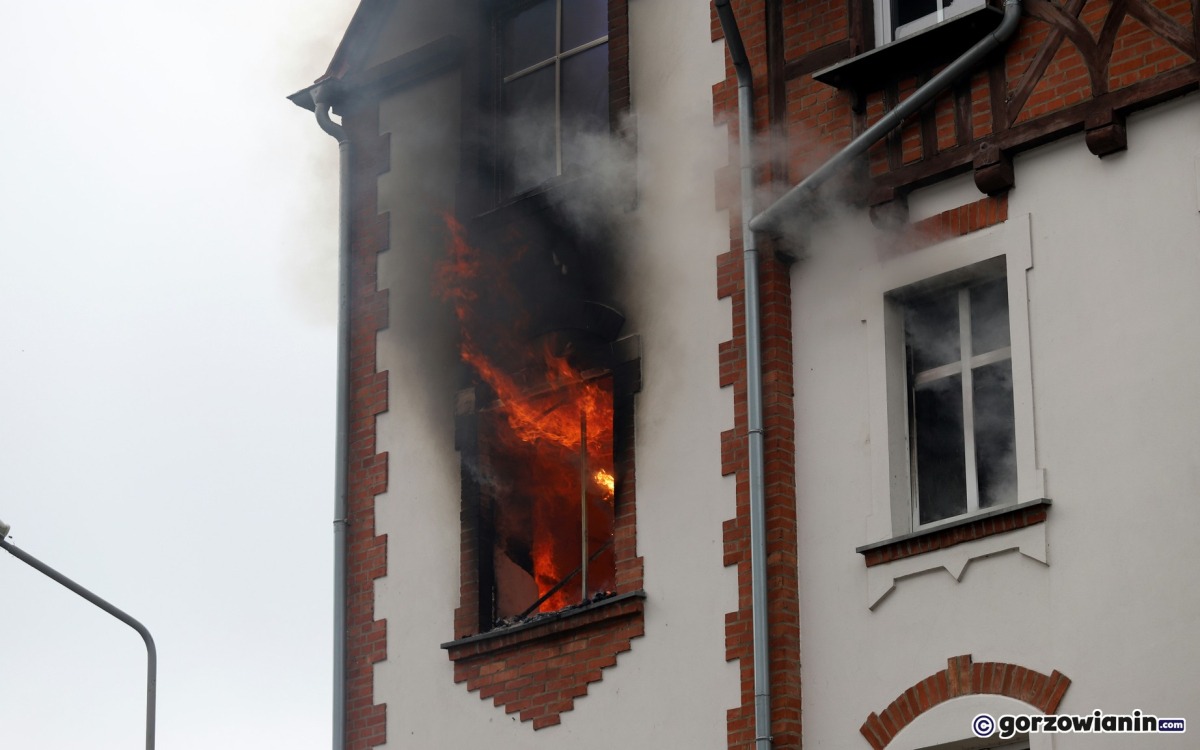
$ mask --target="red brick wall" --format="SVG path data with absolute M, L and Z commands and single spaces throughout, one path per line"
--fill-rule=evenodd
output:
M 347 594 L 347 747 L 354 750 L 378 746 L 386 742 L 386 704 L 374 702 L 372 665 L 387 658 L 387 622 L 374 616 L 374 580 L 387 575 L 386 535 L 375 534 L 374 499 L 387 489 L 387 454 L 377 452 L 375 418 L 387 409 L 389 375 L 376 369 L 376 333 L 388 325 L 388 292 L 377 289 L 377 255 L 388 248 L 388 213 L 378 213 L 377 177 L 389 169 L 390 148 L 387 136 L 379 136 L 378 99 L 357 99 L 353 109 L 342 116 L 353 145 L 350 402 Z M 602 607 L 596 613 L 573 618 L 571 628 L 540 627 L 541 636 L 452 649 L 456 678 L 512 712 L 517 711 L 537 729 L 554 724 L 588 688 L 643 631 L 642 604 L 639 598 Z M 642 561 L 636 552 L 632 421 L 630 417 L 621 486 L 617 489 L 615 540 L 618 591 L 639 591 L 642 585 Z M 627 0 L 610 1 L 610 96 L 614 127 L 630 106 Z M 455 614 L 456 638 L 477 631 L 478 607 L 464 603 L 479 600 L 473 524 L 464 516 L 461 589 L 464 604 Z
M 574 709 L 574 700 L 587 694 L 589 684 L 602 680 L 604 670 L 616 665 L 618 655 L 632 648 L 632 640 L 645 634 L 642 598 L 627 598 L 600 605 L 595 608 L 490 639 L 449 646 L 449 656 L 454 662 L 454 680 L 465 683 L 468 691 L 478 691 L 481 699 L 490 699 L 507 713 L 517 713 L 522 721 L 531 721 L 533 729 L 537 730 L 560 723 L 562 713 Z
M 760 269 L 760 310 L 763 362 L 764 442 L 769 642 L 771 658 L 770 683 L 772 696 L 771 733 L 777 750 L 801 747 L 800 661 L 795 466 L 790 273 L 788 266 L 771 253 L 763 253 Z M 717 258 L 717 297 L 731 299 L 733 338 L 719 345 L 720 387 L 733 387 L 735 427 L 721 435 L 722 474 L 736 476 L 736 516 L 724 523 L 724 564 L 738 568 L 738 609 L 726 615 L 726 659 L 739 661 L 741 703 L 727 712 L 727 738 L 730 749 L 754 747 L 754 712 L 747 436 L 745 333 L 746 328 L 740 200 L 736 191 L 722 190 L 719 183 L 720 207 L 730 212 L 730 250 Z M 767 41 L 764 3 L 760 0 L 733 3 L 756 80 L 755 120 L 757 129 L 767 128 L 766 63 Z M 730 169 L 717 177 L 720 184 L 737 169 L 737 81 L 731 65 L 727 65 L 727 80 L 713 87 L 714 113 L 718 121 L 730 123 Z M 810 24 L 795 18 L 785 22 L 794 33 L 802 33 Z M 720 39 L 720 27 L 714 13 L 713 36 Z
M 350 288 L 351 331 L 349 373 L 350 422 L 348 458 L 346 652 L 347 691 L 346 746 L 350 750 L 364 750 L 386 742 L 386 704 L 375 704 L 373 689 L 373 665 L 386 658 L 387 621 L 374 618 L 374 581 L 387 574 L 387 536 L 375 534 L 374 498 L 387 490 L 387 453 L 377 453 L 375 420 L 388 406 L 388 373 L 376 368 L 376 333 L 388 325 L 388 292 L 377 289 L 377 259 L 389 244 L 389 214 L 378 214 L 377 177 L 390 167 L 390 145 L 387 136 L 379 136 L 378 106 L 367 104 L 343 115 L 343 123 L 352 141 L 351 245 L 352 249 Z
M 1009 155 L 1070 133 L 1098 128 L 1115 118 L 1120 128 L 1127 113 L 1197 88 L 1200 72 L 1197 60 L 1198 5 L 1194 0 L 1067 0 L 1061 4 L 1045 0 L 1024 0 L 1022 21 L 999 61 L 985 66 L 872 149 L 867 170 L 880 184 L 870 201 L 889 200 L 896 186 L 906 190 L 970 168 L 974 159 L 973 144 L 985 139 Z M 852 95 L 816 81 L 808 74 L 836 60 L 827 53 L 836 48 L 849 54 L 866 35 L 852 25 L 851 14 L 863 14 L 857 2 L 806 3 L 782 0 L 785 96 L 783 122 L 787 135 L 788 183 L 797 182 L 832 153 L 911 94 L 937 70 L 879 83 L 865 90 L 865 115 L 851 112 Z M 739 4 L 739 19 L 752 31 L 766 14 L 762 2 Z M 1100 156 L 1125 147 L 1123 134 L 1114 141 L 1089 145 Z M 754 51 L 756 76 L 768 61 L 763 50 Z M 753 31 L 746 39 L 748 47 L 754 47 Z M 821 56 L 822 63 L 804 64 Z

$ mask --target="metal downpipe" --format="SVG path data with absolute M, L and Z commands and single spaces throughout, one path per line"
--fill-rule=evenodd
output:
M 347 689 L 346 682 L 346 606 L 347 506 L 348 477 L 350 313 L 349 307 L 351 198 L 350 194 L 351 158 L 350 142 L 344 128 L 331 120 L 331 83 L 315 87 L 312 94 L 317 122 L 322 129 L 339 142 L 339 215 L 338 248 L 339 262 L 337 352 L 334 532 L 334 612 L 333 708 L 332 750 L 343 750 L 346 738 Z
M 812 196 L 827 179 L 847 164 L 865 152 L 876 142 L 961 77 L 973 71 L 976 64 L 1006 41 L 1017 28 L 1021 12 L 1020 0 L 1005 0 L 1003 19 L 998 27 L 987 35 L 882 118 L 870 127 L 750 222 L 750 229 L 757 232 L 778 232 L 786 215 Z
M 753 76 L 733 11 L 728 0 L 714 0 L 738 82 L 738 106 L 740 177 L 746 330 L 747 413 L 751 567 L 752 635 L 756 750 L 771 750 L 771 708 L 767 597 L 762 370 L 759 274 L 759 257 L 750 221 L 754 213 L 753 150 Z

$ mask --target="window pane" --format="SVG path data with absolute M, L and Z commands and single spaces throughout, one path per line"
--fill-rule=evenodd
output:
M 926 524 L 963 514 L 967 511 L 966 501 L 965 454 L 963 432 L 962 385 L 961 374 L 933 381 L 914 392 L 914 442 L 916 447 L 919 523 Z
M 517 79 L 503 85 L 502 90 L 503 131 L 506 158 L 505 171 L 505 194 L 509 196 L 518 194 L 534 187 L 556 175 L 555 98 L 555 74 L 553 65 Z
M 972 346 L 975 355 L 1010 346 L 1007 281 L 1004 277 L 970 288 L 970 298 Z
M 912 351 L 914 372 L 920 372 L 956 361 L 960 358 L 958 308 L 958 292 L 951 293 L 910 304 L 906 310 L 906 340 Z
M 608 34 L 608 0 L 562 0 L 563 19 L 562 24 L 562 51 L 568 51 L 588 42 L 594 41 Z
M 1016 503 L 1016 474 L 1014 407 L 1010 359 L 973 369 L 973 390 L 976 456 L 981 508 Z
M 563 151 L 564 173 L 589 161 L 587 150 L 590 135 L 607 133 L 609 125 L 608 76 L 608 44 L 603 44 L 562 60 L 562 93 Z
M 504 22 L 502 30 L 502 73 L 506 76 L 551 58 L 555 55 L 556 11 L 554 0 L 544 0 L 517 13 Z
M 536 611 L 550 612 L 575 604 L 600 591 L 615 589 L 615 557 L 611 545 L 615 528 L 612 377 L 591 380 L 586 400 L 580 391 L 570 387 L 530 397 L 522 404 L 548 420 L 551 430 L 554 416 L 583 430 L 579 407 L 588 406 L 586 466 L 579 445 L 563 445 L 551 439 L 521 437 L 510 425 L 511 415 L 502 404 L 480 413 L 480 432 L 481 540 L 490 541 L 495 619 L 504 620 L 522 614 L 544 596 Z M 580 565 L 583 555 L 581 518 L 586 499 L 589 562 L 585 589 Z
M 937 13 L 937 0 L 893 0 L 893 29 L 932 13 Z

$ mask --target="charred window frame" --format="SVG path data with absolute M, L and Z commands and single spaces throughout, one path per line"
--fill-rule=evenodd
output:
M 944 521 L 1016 503 L 1017 490 L 1016 441 L 1007 281 L 1002 265 L 990 264 L 976 270 L 976 277 L 972 282 L 915 295 L 896 294 L 904 315 L 905 350 L 912 509 L 912 527 L 915 531 Z
M 637 132 L 628 116 L 630 109 L 628 0 L 589 0 L 594 35 L 561 34 L 557 3 L 544 4 L 528 0 L 481 0 L 482 13 L 472 17 L 463 28 L 470 47 L 479 52 L 466 58 L 463 67 L 463 169 L 459 180 L 458 201 L 460 216 L 479 216 L 499 208 L 507 207 L 544 192 L 578 191 L 587 196 L 589 189 L 584 178 L 591 172 L 582 170 L 577 145 L 593 145 L 592 136 L 607 135 L 618 137 L 606 146 L 618 148 L 620 163 L 632 162 Z M 551 134 L 534 153 L 534 158 L 522 162 L 505 149 L 505 139 L 517 135 L 519 141 L 530 141 L 537 128 L 507 129 L 503 109 L 520 110 L 520 89 L 536 89 L 536 76 L 555 79 L 554 102 L 542 120 L 542 130 Z M 520 59 L 505 70 L 504 49 L 506 24 L 516 24 L 521 14 L 535 11 L 538 7 L 554 8 L 552 53 L 534 60 Z M 558 98 L 564 72 L 568 94 L 579 77 L 605 92 L 599 100 L 593 96 L 591 114 L 583 120 L 585 128 L 560 128 L 555 119 L 562 121 Z M 633 171 L 629 169 L 627 183 L 617 197 L 632 206 L 636 200 L 636 186 Z M 580 76 L 578 67 L 604 54 L 607 58 L 606 68 Z M 580 0 L 563 0 L 563 14 L 569 17 Z M 571 114 L 575 99 L 569 100 L 565 124 L 578 124 Z M 605 186 L 613 187 L 610 159 L 606 163 Z M 530 172 L 521 176 L 512 172 L 514 164 Z M 587 133 L 586 137 L 572 141 L 572 134 Z M 568 135 L 560 149 L 559 133 Z
M 609 132 L 610 110 L 609 3 L 605 0 L 528 0 L 498 9 L 492 31 L 494 54 L 498 189 L 502 201 L 536 189 L 557 178 L 580 172 L 590 136 Z
M 634 502 L 634 396 L 640 389 L 640 340 L 635 336 L 596 346 L 587 355 L 592 365 L 581 374 L 583 383 L 596 383 L 611 396 L 611 425 L 579 424 L 580 433 L 595 431 L 612 435 L 608 455 L 576 449 L 579 460 L 567 469 L 577 473 L 590 510 L 608 514 L 596 525 L 596 512 L 586 517 L 592 522 L 590 532 L 579 510 L 584 506 L 571 503 L 554 521 L 567 526 L 569 536 L 579 532 L 566 546 L 579 551 L 548 586 L 539 585 L 536 572 L 530 569 L 524 586 L 519 582 L 522 576 L 513 566 L 529 565 L 537 539 L 519 540 L 512 551 L 500 540 L 501 526 L 516 520 L 505 504 L 515 500 L 512 484 L 529 478 L 512 471 L 488 466 L 496 460 L 519 460 L 521 456 L 497 455 L 496 432 L 500 416 L 495 394 L 483 383 L 459 391 L 456 408 L 456 446 L 462 458 L 462 597 L 455 624 L 456 638 L 462 638 L 600 602 L 619 594 L 635 594 L 640 590 L 640 559 L 635 557 L 636 517 Z M 561 407 L 555 390 L 533 388 L 529 394 L 534 406 Z M 508 474 L 497 482 L 492 469 Z M 532 533 L 549 534 L 553 529 L 543 528 Z M 589 569 L 585 572 L 581 559 L 587 559 Z M 601 471 L 609 475 L 602 480 L 597 476 Z M 531 452 L 546 449 L 531 445 Z

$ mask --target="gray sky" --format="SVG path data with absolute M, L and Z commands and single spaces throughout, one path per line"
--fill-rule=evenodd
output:
M 0 28 L 0 68 L 7 70 L 0 144 L 0 517 L 14 528 L 9 540 L 146 623 L 159 648 L 159 749 L 327 748 L 330 722 L 332 483 L 337 145 L 285 97 L 322 72 L 356 4 L 353 0 L 72 1 L 7 4 Z M 0 553 L 0 737 L 5 748 L 141 748 L 145 686 L 144 647 L 134 631 L 11 557 Z

